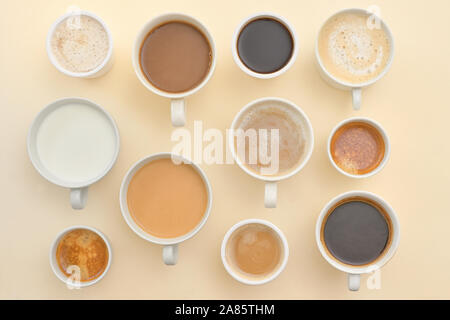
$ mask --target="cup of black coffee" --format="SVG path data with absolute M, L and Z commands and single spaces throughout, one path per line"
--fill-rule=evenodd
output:
M 322 210 L 316 224 L 316 240 L 319 250 L 324 258 L 334 267 L 348 274 L 348 284 L 349 290 L 356 291 L 360 289 L 360 274 L 375 272 L 391 259 L 398 247 L 400 236 L 400 229 L 397 217 L 391 206 L 385 201 L 375 194 L 363 191 L 350 191 L 333 198 Z
M 236 29 L 233 37 L 232 46 L 232 53 L 235 61 L 239 68 L 249 75 L 257 78 L 266 79 L 272 78 L 280 75 L 289 69 L 294 63 L 298 53 L 298 41 L 293 26 L 284 18 L 278 15 L 266 12 L 262 12 L 250 16 L 243 20 Z

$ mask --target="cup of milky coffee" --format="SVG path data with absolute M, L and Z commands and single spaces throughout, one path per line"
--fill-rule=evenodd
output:
M 56 276 L 70 288 L 77 288 L 86 287 L 94 284 L 101 280 L 106 274 L 110 267 L 112 259 L 112 248 L 106 236 L 98 230 L 91 227 L 79 225 L 70 227 L 60 232 L 52 244 L 50 251 L 50 265 Z
M 280 229 L 271 223 L 267 221 L 259 219 L 248 219 L 240 222 L 231 227 L 224 237 L 221 248 L 221 255 L 223 264 L 227 272 L 236 280 L 249 285 L 260 285 L 271 281 L 280 275 L 287 263 L 289 254 L 288 244 L 286 238 Z
M 85 11 L 72 11 L 58 18 L 51 27 L 48 33 L 46 41 L 46 47 L 49 59 L 54 66 L 61 72 L 72 77 L 85 78 L 95 78 L 103 75 L 111 69 L 113 62 L 113 42 L 111 34 L 108 28 L 102 19 L 92 13 Z
M 318 248 L 325 260 L 336 268 L 348 274 L 348 288 L 353 291 L 359 290 L 361 274 L 375 272 L 390 260 L 396 251 L 400 241 L 400 227 L 396 214 L 389 204 L 377 195 L 363 191 L 351 191 L 340 195 L 331 200 L 322 210 L 317 220 L 315 233 Z
M 328 139 L 327 151 L 331 164 L 340 172 L 348 177 L 357 178 L 363 178 L 371 176 L 382 170 L 389 158 L 390 154 L 390 144 L 388 136 L 386 132 L 380 124 L 375 121 L 368 118 L 360 117 L 353 117 L 345 120 L 339 123 L 331 132 Z
M 282 74 L 288 70 L 295 62 L 298 52 L 299 45 L 294 28 L 286 19 L 278 15 L 267 12 L 253 14 L 242 21 L 236 29 L 232 41 L 232 54 L 235 62 L 241 70 L 253 77 L 263 79 L 273 78 Z
M 138 78 L 147 89 L 161 96 L 171 99 L 171 118 L 173 126 L 183 126 L 185 122 L 185 98 L 201 89 L 208 81 L 214 72 L 216 61 L 216 52 L 213 38 L 205 26 L 195 18 L 184 14 L 169 13 L 155 17 L 144 25 L 138 34 L 134 44 L 132 58 L 133 65 Z
M 212 193 L 209 181 L 200 167 L 184 158 L 170 153 L 157 153 L 144 158 L 133 165 L 124 177 L 120 191 L 120 205 L 123 217 L 129 226 L 137 235 L 146 240 L 163 246 L 163 262 L 168 265 L 175 265 L 178 259 L 178 244 L 194 236 L 204 225 L 209 217 L 212 201 Z
M 394 52 L 394 43 L 392 34 L 385 22 L 375 14 L 363 9 L 347 9 L 338 12 L 329 18 L 322 26 L 317 37 L 315 53 L 319 71 L 322 77 L 331 85 L 337 88 L 352 91 L 353 107 L 356 111 L 361 108 L 361 102 L 362 88 L 371 85 L 386 74 L 392 63 Z
M 73 209 L 83 209 L 87 201 L 88 187 L 102 178 L 111 170 L 118 156 L 120 144 L 118 128 L 110 114 L 96 103 L 83 98 L 64 98 L 55 101 L 40 111 L 32 123 L 28 135 L 27 144 L 29 157 L 36 170 L 47 180 L 57 185 L 70 189 L 70 201 Z
M 272 97 L 268 97 L 255 100 L 246 105 L 235 117 L 231 125 L 228 140 L 230 149 L 234 159 L 241 168 L 252 177 L 265 181 L 265 207 L 270 208 L 276 207 L 277 197 L 277 182 L 288 178 L 296 174 L 305 166 L 312 154 L 314 143 L 314 136 L 312 126 L 309 119 L 303 110 L 288 100 Z

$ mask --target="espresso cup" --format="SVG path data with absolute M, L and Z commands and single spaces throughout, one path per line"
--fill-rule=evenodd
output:
M 199 166 L 183 157 L 170 153 L 158 153 L 146 157 L 134 164 L 129 170 L 125 176 L 121 185 L 119 198 L 122 215 L 129 227 L 140 237 L 152 243 L 158 244 L 163 246 L 163 253 L 162 251 L 163 262 L 167 265 L 176 265 L 178 258 L 178 245 L 182 242 L 187 240 L 197 234 L 207 221 L 210 213 L 212 202 L 212 190 L 208 178 Z M 128 197 L 128 192 L 130 183 L 136 175 L 140 169 L 148 164 L 161 159 L 171 159 L 175 165 L 189 165 L 200 177 L 206 189 L 206 209 L 202 216 L 200 221 L 196 224 L 194 228 L 184 234 L 174 237 L 158 237 L 144 230 L 144 228 L 135 221 L 129 208 Z
M 223 264 L 227 272 L 236 280 L 244 284 L 251 285 L 259 285 L 267 283 L 278 277 L 284 269 L 287 263 L 289 255 L 289 249 L 287 240 L 281 230 L 273 224 L 265 220 L 257 219 L 247 219 L 237 223 L 228 230 L 224 237 L 221 247 L 221 256 Z M 245 239 L 245 245 L 249 246 L 245 251 L 249 256 L 238 257 L 232 254 L 234 237 L 249 228 L 257 228 L 258 232 L 271 233 L 270 237 L 277 242 L 276 247 L 269 246 L 267 236 L 255 234 L 251 229 L 249 231 L 254 233 L 244 235 Z M 251 274 L 246 270 L 242 269 L 236 259 L 242 259 L 244 263 L 249 261 L 256 265 L 246 267 L 258 270 L 258 274 Z M 277 261 L 271 264 L 267 260 L 275 257 Z M 264 243 L 258 246 L 258 240 Z M 263 269 L 269 269 L 266 273 Z M 276 249 L 276 254 L 272 251 Z M 261 256 L 266 254 L 266 258 Z
M 346 176 L 353 178 L 364 178 L 372 176 L 381 171 L 387 162 L 390 156 L 390 142 L 387 134 L 383 127 L 377 122 L 371 119 L 363 117 L 355 117 L 344 120 L 334 127 L 329 136 L 327 146 L 328 157 L 332 165 L 341 173 Z M 347 137 L 341 138 L 340 146 L 343 159 L 341 163 L 350 163 L 353 170 L 349 171 L 342 168 L 335 158 L 337 152 L 333 146 L 340 131 L 348 129 L 349 126 L 358 127 L 353 133 L 347 132 Z M 368 129 L 365 132 L 361 132 L 364 126 Z M 354 168 L 362 165 L 362 168 Z
M 400 238 L 400 226 L 396 214 L 390 205 L 380 197 L 372 193 L 363 191 L 351 191 L 342 194 L 334 198 L 322 209 L 317 220 L 315 231 L 317 246 L 324 259 L 334 267 L 348 274 L 348 288 L 352 291 L 357 291 L 360 287 L 360 274 L 375 272 L 384 265 L 392 258 L 398 247 Z M 332 239 L 341 241 L 347 246 L 343 252 L 342 248 L 329 248 L 326 243 L 325 236 L 325 227 L 330 217 L 340 206 L 352 202 L 356 202 L 361 203 L 366 206 L 365 210 L 370 210 L 370 219 L 360 224 L 354 218 L 358 216 L 362 217 L 363 209 L 359 208 L 348 209 L 358 214 L 346 218 L 352 223 L 345 223 L 342 215 L 333 222 L 335 226 L 342 228 L 343 226 L 354 228 L 351 230 L 341 230 L 333 235 Z M 381 245 L 379 239 L 371 239 L 366 235 L 379 236 L 385 234 L 379 231 L 380 226 L 388 230 L 387 239 L 384 246 L 380 252 Z M 359 259 L 357 263 L 347 260 L 332 253 L 332 249 L 340 253 L 344 252 L 348 256 L 352 255 L 355 261 Z M 367 252 L 362 253 L 361 248 L 355 250 L 356 246 L 369 246 L 363 250 L 377 252 L 377 256 L 368 259 Z M 364 228 L 364 239 L 351 235 L 350 232 L 362 227 Z M 378 211 L 378 215 L 383 215 L 382 219 L 375 220 L 374 210 Z M 358 255 L 366 254 L 363 261 Z M 381 221 L 385 221 L 386 225 Z
M 110 243 L 106 236 L 101 232 L 95 228 L 83 225 L 76 225 L 67 228 L 60 232 L 54 240 L 51 246 L 50 251 L 49 257 L 50 263 L 51 268 L 58 279 L 65 283 L 69 287 L 75 287 L 80 288 L 89 286 L 93 285 L 102 279 L 106 274 L 110 268 L 112 260 L 112 248 Z M 101 274 L 94 279 L 89 281 L 78 281 L 74 283 L 77 279 L 66 275 L 63 272 L 59 266 L 57 259 L 57 249 L 60 242 L 67 233 L 77 229 L 81 229 L 88 230 L 94 233 L 100 237 L 104 242 L 106 246 L 108 253 L 108 260 L 106 266 Z
M 46 42 L 46 49 L 50 61 L 57 70 L 66 75 L 77 78 L 97 78 L 107 73 L 112 68 L 113 62 L 113 39 L 110 31 L 105 22 L 99 17 L 91 12 L 80 10 L 76 10 L 67 13 L 59 17 L 52 25 L 47 35 Z M 108 47 L 106 55 L 102 62 L 92 69 L 93 70 L 79 72 L 71 71 L 64 67 L 55 55 L 52 49 L 52 40 L 57 28 L 61 23 L 70 19 L 72 24 L 77 24 L 80 20 L 80 16 L 85 16 L 99 23 L 103 28 L 105 30 L 108 42 Z M 79 47 L 78 49 L 73 49 L 80 51 Z
M 193 94 L 205 86 L 211 77 L 214 71 L 216 63 L 216 51 L 214 41 L 207 28 L 198 20 L 188 15 L 179 13 L 168 13 L 156 17 L 147 22 L 141 30 L 140 30 L 134 43 L 132 57 L 132 61 L 134 69 L 138 78 L 147 89 L 158 95 L 171 99 L 171 120 L 173 126 L 184 126 L 186 120 L 185 109 L 186 103 L 185 98 Z M 206 75 L 200 83 L 193 88 L 186 91 L 174 93 L 165 91 L 157 87 L 149 81 L 143 72 L 141 65 L 141 61 L 140 54 L 143 43 L 149 34 L 157 27 L 170 22 L 183 22 L 193 26 L 200 31 L 209 43 L 211 52 L 209 69 Z
M 251 176 L 265 182 L 265 190 L 264 203 L 266 208 L 275 208 L 277 201 L 277 183 L 294 175 L 300 171 L 306 164 L 311 157 L 314 145 L 314 136 L 311 123 L 305 112 L 292 102 L 284 99 L 271 97 L 257 99 L 251 102 L 242 108 L 235 117 L 231 125 L 228 141 L 230 150 L 234 159 L 241 169 Z M 304 145 L 299 160 L 293 167 L 286 171 L 279 174 L 269 175 L 264 175 L 256 171 L 249 168 L 241 159 L 236 149 L 235 140 L 236 133 L 239 132 L 239 127 L 244 118 L 251 112 L 265 106 L 276 109 L 281 108 L 290 114 L 287 119 L 295 119 L 300 129 Z
M 353 92 L 352 93 L 353 107 L 354 110 L 359 110 L 361 106 L 362 96 L 362 89 L 374 83 L 383 77 L 389 70 L 392 64 L 394 53 L 394 42 L 392 34 L 386 23 L 379 17 L 375 14 L 363 9 L 353 8 L 351 9 L 345 9 L 336 13 L 326 20 L 320 29 L 316 41 L 315 54 L 319 72 L 322 77 L 327 83 L 336 88 Z M 353 13 L 367 15 L 368 19 L 376 19 L 382 29 L 385 33 L 388 40 L 390 50 L 388 58 L 383 70 L 379 74 L 372 78 L 360 83 L 353 83 L 349 81 L 345 81 L 340 79 L 331 73 L 325 66 L 319 51 L 319 44 L 321 32 L 329 21 L 331 21 L 336 17 L 342 14 L 346 14 L 347 13 Z
M 115 163 L 119 153 L 120 145 L 119 131 L 113 119 L 109 113 L 97 104 L 84 98 L 64 98 L 52 102 L 37 114 L 30 127 L 27 140 L 28 154 L 33 165 L 42 177 L 55 184 L 70 189 L 70 202 L 73 209 L 83 209 L 86 204 L 89 186 L 103 178 L 111 169 Z
M 233 57 L 235 62 L 240 69 L 247 74 L 253 77 L 261 79 L 268 79 L 276 77 L 286 72 L 294 63 L 298 55 L 299 45 L 294 27 L 288 22 L 288 20 L 279 15 L 268 12 L 260 12 L 251 15 L 241 21 L 241 22 L 235 30 L 232 40 L 231 48 Z M 285 29 L 289 35 L 291 49 L 290 55 L 285 63 L 279 68 L 266 72 L 260 72 L 256 70 L 253 70 L 243 62 L 238 48 L 239 44 L 239 40 L 244 29 L 250 24 L 257 20 L 271 20 L 280 24 L 284 28 L 277 30 L 279 31 Z M 260 35 L 261 35 L 259 45 L 265 42 L 266 48 L 255 48 L 257 52 L 259 52 L 257 59 L 260 63 L 264 63 L 267 59 L 268 56 L 262 58 L 260 55 L 276 45 L 275 51 L 282 52 L 279 46 L 282 39 L 281 34 L 279 34 L 272 39 L 278 43 L 274 44 L 268 43 L 267 30 L 261 30 Z M 254 37 L 258 37 L 258 31 L 254 30 L 257 32 L 252 33 Z M 255 44 L 253 40 L 251 45 L 248 46 L 254 46 Z

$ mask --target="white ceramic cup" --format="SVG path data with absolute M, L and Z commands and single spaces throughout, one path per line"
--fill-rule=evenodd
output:
M 223 264 L 226 270 L 233 278 L 242 283 L 249 285 L 260 285 L 271 281 L 278 277 L 285 267 L 287 263 L 289 255 L 289 250 L 288 243 L 286 238 L 280 229 L 270 222 L 265 220 L 259 219 L 247 219 L 237 223 L 228 230 L 223 239 L 221 247 L 221 256 Z M 228 242 L 235 231 L 240 228 L 244 226 L 250 224 L 259 224 L 269 228 L 277 234 L 280 240 L 280 244 L 283 252 L 281 262 L 275 271 L 268 275 L 264 277 L 252 279 L 252 278 L 243 276 L 243 275 L 236 271 L 235 271 L 237 267 L 231 265 L 231 263 L 227 257 L 227 250 Z
M 339 270 L 348 274 L 348 288 L 352 291 L 357 291 L 360 287 L 360 275 L 362 274 L 374 272 L 380 268 L 392 258 L 398 247 L 400 238 L 400 225 L 396 214 L 390 205 L 380 197 L 372 193 L 364 191 L 350 191 L 339 195 L 330 201 L 322 210 L 317 220 L 315 233 L 316 237 L 316 242 L 320 252 L 326 261 Z M 380 205 L 388 215 L 392 224 L 392 232 L 390 246 L 384 250 L 382 257 L 367 265 L 361 266 L 354 266 L 338 262 L 338 260 L 330 255 L 321 240 L 321 232 L 324 221 L 329 211 L 338 203 L 345 199 L 352 198 L 355 197 L 360 197 L 368 199 Z
M 306 164 L 311 157 L 314 146 L 314 135 L 311 123 L 305 112 L 292 102 L 284 99 L 273 97 L 267 97 L 254 100 L 242 108 L 235 117 L 231 125 L 228 140 L 230 150 L 234 159 L 241 169 L 251 176 L 258 179 L 265 181 L 265 193 L 264 202 L 266 208 L 275 208 L 277 203 L 277 182 L 288 178 L 299 172 Z M 242 162 L 237 153 L 234 143 L 234 136 L 243 115 L 250 109 L 260 105 L 281 105 L 287 107 L 292 111 L 296 113 L 302 121 L 303 132 L 306 143 L 303 158 L 297 165 L 297 166 L 284 175 L 275 175 L 271 176 L 267 175 L 262 175 L 250 169 Z
M 124 218 L 129 227 L 140 237 L 150 242 L 164 246 L 162 254 L 164 263 L 167 265 L 176 265 L 178 258 L 178 244 L 189 239 L 199 232 L 206 222 L 209 216 L 212 204 L 212 190 L 207 176 L 199 166 L 183 157 L 166 152 L 162 153 L 157 153 L 146 157 L 138 161 L 129 169 L 122 182 L 119 196 L 121 211 Z M 202 179 L 206 187 L 207 193 L 207 207 L 202 219 L 194 229 L 184 235 L 174 238 L 159 238 L 152 235 L 143 230 L 133 219 L 129 211 L 127 200 L 128 187 L 130 182 L 138 170 L 147 164 L 155 160 L 169 158 L 177 161 L 178 163 L 182 162 L 190 165 L 195 169 Z
M 102 279 L 106 274 L 110 268 L 112 260 L 112 248 L 108 239 L 103 233 L 96 229 L 88 226 L 82 225 L 76 225 L 67 228 L 60 232 L 55 239 L 52 244 L 50 250 L 49 258 L 51 267 L 53 271 L 57 278 L 71 287 L 79 286 L 80 288 L 90 286 L 96 283 Z M 95 233 L 102 238 L 105 243 L 107 247 L 108 253 L 108 262 L 106 267 L 104 271 L 101 275 L 94 279 L 90 281 L 79 281 L 78 283 L 74 283 L 73 280 L 66 276 L 61 270 L 58 264 L 56 257 L 56 253 L 58 245 L 61 239 L 69 232 L 76 229 L 85 229 L 91 231 Z
M 231 46 L 232 52 L 233 57 L 235 62 L 240 69 L 249 75 L 256 78 L 263 79 L 268 79 L 276 77 L 286 72 L 294 63 L 297 57 L 299 49 L 299 45 L 297 37 L 294 28 L 288 21 L 288 20 L 279 15 L 273 13 L 267 12 L 260 12 L 251 15 L 244 19 L 238 26 L 235 30 L 233 37 Z M 287 64 L 280 69 L 274 72 L 270 73 L 259 73 L 252 70 L 247 67 L 242 61 L 239 56 L 237 45 L 239 37 L 243 28 L 252 21 L 259 19 L 263 19 L 266 18 L 272 19 L 280 23 L 285 26 L 290 33 L 293 41 L 293 49 L 292 54 Z
M 216 53 L 215 44 L 213 38 L 206 27 L 198 20 L 188 15 L 179 13 L 168 13 L 156 17 L 147 22 L 141 30 L 140 30 L 134 43 L 132 57 L 132 61 L 134 69 L 138 78 L 147 89 L 163 97 L 171 99 L 171 119 L 173 127 L 184 126 L 186 119 L 185 111 L 186 103 L 185 98 L 193 94 L 205 86 L 211 77 L 215 69 L 216 61 Z M 188 23 L 199 29 L 207 39 L 210 45 L 211 51 L 211 64 L 208 73 L 201 83 L 194 88 L 184 92 L 176 93 L 172 93 L 164 91 L 154 86 L 146 77 L 143 73 L 140 64 L 140 50 L 143 42 L 151 31 L 158 26 L 171 21 L 180 21 Z
M 329 159 L 332 165 L 341 173 L 346 176 L 353 178 L 366 178 L 374 175 L 383 169 L 389 158 L 391 149 L 390 144 L 389 138 L 386 132 L 382 126 L 377 122 L 371 119 L 363 117 L 355 117 L 344 120 L 334 127 L 329 136 L 327 144 L 327 150 Z M 366 123 L 372 126 L 379 132 L 383 139 L 385 147 L 384 153 L 384 157 L 378 166 L 373 170 L 367 173 L 363 174 L 352 174 L 345 171 L 338 166 L 333 159 L 331 152 L 331 142 L 333 137 L 338 130 L 345 125 L 353 122 L 359 122 Z
M 101 76 L 107 73 L 111 68 L 113 64 L 113 41 L 111 33 L 109 29 L 103 20 L 99 17 L 91 12 L 81 10 L 79 11 L 75 11 L 69 12 L 59 17 L 52 25 L 47 35 L 46 42 L 46 48 L 48 56 L 51 62 L 55 67 L 59 71 L 69 76 L 79 78 L 96 78 Z M 68 18 L 75 18 L 80 15 L 87 16 L 99 22 L 103 27 L 107 33 L 109 46 L 107 54 L 105 58 L 102 63 L 92 70 L 87 72 L 73 72 L 66 69 L 62 67 L 54 55 L 52 49 L 51 43 L 54 31 L 59 24 L 63 21 Z
M 117 159 L 120 147 L 120 143 L 119 132 L 114 120 L 109 113 L 97 104 L 89 100 L 82 98 L 62 98 L 51 103 L 39 112 L 32 123 L 28 134 L 27 143 L 28 154 L 32 163 L 36 170 L 40 173 L 42 177 L 55 184 L 70 189 L 70 202 L 73 209 L 83 209 L 86 204 L 88 193 L 88 187 L 101 179 L 111 170 Z M 67 181 L 53 174 L 42 164 L 37 147 L 37 135 L 41 125 L 48 115 L 57 109 L 71 103 L 78 103 L 89 106 L 100 111 L 105 118 L 110 123 L 114 130 L 115 147 L 115 151 L 107 167 L 97 176 L 89 180 L 81 182 L 75 182 Z
M 387 63 L 383 71 L 379 75 L 372 79 L 363 83 L 356 84 L 340 80 L 327 71 L 322 62 L 321 59 L 318 48 L 319 38 L 321 31 L 326 22 L 338 15 L 344 13 L 362 13 L 370 16 L 375 14 L 364 9 L 352 8 L 342 10 L 334 14 L 324 22 L 320 29 L 316 39 L 315 54 L 319 72 L 322 77 L 327 83 L 336 88 L 350 91 L 352 92 L 353 108 L 355 110 L 360 110 L 362 99 L 362 88 L 366 87 L 374 83 L 383 77 L 391 67 L 394 55 L 394 42 L 392 34 L 386 23 L 382 19 L 375 15 L 376 19 L 379 19 L 381 28 L 383 28 L 386 33 L 390 43 L 390 55 Z

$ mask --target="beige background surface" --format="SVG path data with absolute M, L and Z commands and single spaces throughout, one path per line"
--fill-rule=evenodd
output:
M 448 103 L 450 45 L 448 39 L 450 2 L 446 0 L 434 1 L 293 1 L 233 1 L 87 1 L 1 1 L 3 16 L 0 22 L 1 168 L 0 191 L 2 202 L 0 228 L 0 299 L 49 298 L 63 299 L 126 298 L 167 299 L 238 298 L 335 299 L 450 298 L 450 253 L 448 249 L 450 217 L 449 190 L 450 176 L 448 135 L 450 110 Z M 279 184 L 279 207 L 271 210 L 263 208 L 263 183 L 247 175 L 236 165 L 202 165 L 212 183 L 214 198 L 210 219 L 197 236 L 181 245 L 179 263 L 174 267 L 165 267 L 161 260 L 161 247 L 143 241 L 129 229 L 121 216 L 118 199 L 120 183 L 128 168 L 142 156 L 172 149 L 169 101 L 146 90 L 134 74 L 131 63 L 131 48 L 136 34 L 143 24 L 152 17 L 168 11 L 184 12 L 195 16 L 208 26 L 216 41 L 218 60 L 216 71 L 208 85 L 188 100 L 188 128 L 193 128 L 193 120 L 203 120 L 204 128 L 227 129 L 235 114 L 249 101 L 264 96 L 279 96 L 296 102 L 310 117 L 315 133 L 315 149 L 309 164 L 297 175 Z M 88 97 L 106 108 L 116 120 L 121 134 L 121 151 L 116 165 L 104 179 L 91 187 L 87 208 L 77 213 L 69 206 L 68 191 L 45 181 L 32 166 L 26 153 L 26 134 L 31 121 L 41 109 L 54 100 L 66 96 Z M 361 292 L 354 293 L 346 290 L 346 276 L 326 263 L 315 246 L 314 231 L 316 219 L 322 207 L 335 195 L 354 188 L 375 192 L 387 200 L 397 212 L 401 223 L 402 235 L 398 252 L 382 270 L 382 289 L 368 290 L 363 279 Z M 351 111 L 350 93 L 331 88 L 321 80 L 314 64 L 314 41 L 320 25 L 329 15 L 342 8 L 356 6 L 366 8 L 371 4 L 378 4 L 395 37 L 396 53 L 391 71 L 380 81 L 363 92 L 363 106 L 360 112 Z M 115 66 L 105 77 L 92 80 L 73 79 L 61 74 L 50 64 L 45 51 L 45 36 L 52 22 L 73 4 L 100 15 L 110 27 L 115 41 Z M 224 233 L 239 220 L 254 217 L 267 219 L 283 230 L 289 242 L 291 254 L 285 271 L 274 282 L 258 287 L 247 287 L 233 280 L 225 271 L 220 260 L 220 246 Z M 230 47 L 232 35 L 237 24 L 250 13 L 269 10 L 284 16 L 295 26 L 300 43 L 298 60 L 286 74 L 271 80 L 257 80 L 247 76 L 233 63 Z M 51 273 L 48 258 L 49 247 L 54 238 L 64 227 L 82 223 L 99 228 L 110 238 L 114 252 L 112 267 L 104 279 L 93 287 L 71 291 Z M 391 159 L 379 175 L 363 180 L 353 180 L 337 172 L 328 161 L 325 145 L 329 132 L 339 121 L 355 115 L 367 116 L 379 121 L 389 133 L 392 145 Z

